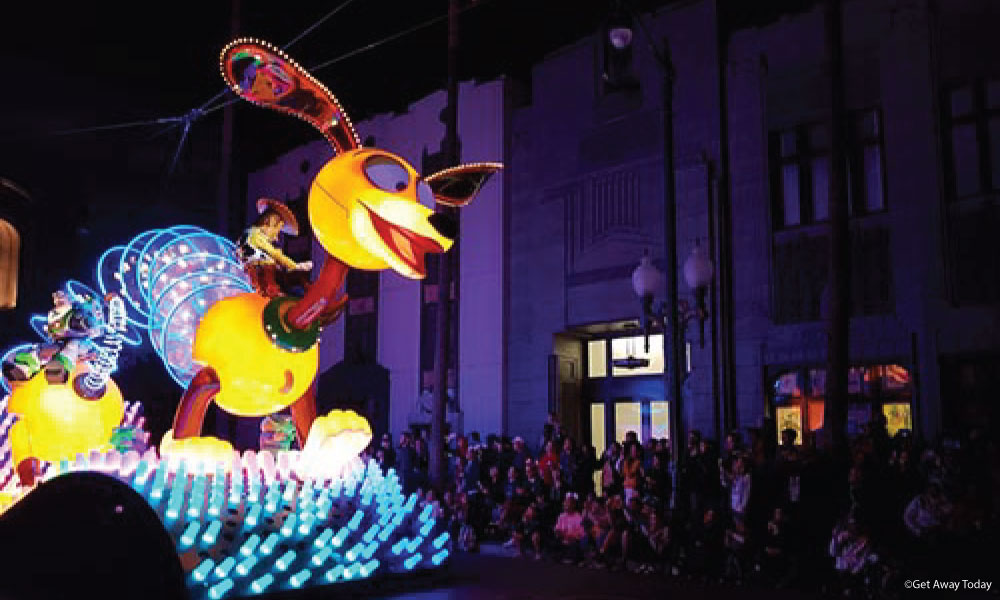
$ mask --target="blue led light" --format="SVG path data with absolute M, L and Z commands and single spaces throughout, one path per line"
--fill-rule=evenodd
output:
M 357 530 L 359 527 L 364 517 L 364 513 L 362 510 L 358 510 L 349 522 L 348 527 L 352 530 Z
M 354 561 L 364 548 L 364 544 L 362 542 L 358 542 L 353 546 L 349 549 L 345 555 L 347 560 Z
M 302 586 L 312 575 L 312 572 L 307 568 L 301 570 L 290 578 L 289 582 L 293 587 L 298 588 Z
M 329 528 L 325 528 L 317 537 L 313 545 L 317 548 L 323 548 L 327 546 L 330 542 L 334 536 L 333 530 Z
M 245 521 L 245 525 L 250 528 L 254 527 L 258 524 L 261 514 L 261 504 L 254 504 L 250 509 L 246 516 Z
M 277 544 L 280 540 L 280 536 L 276 533 L 271 533 L 260 546 L 259 550 L 261 554 L 266 556 L 271 554 Z
M 325 547 L 312 557 L 311 561 L 313 565 L 318 567 L 322 566 L 325 561 L 330 558 L 333 552 L 331 548 Z
M 290 513 L 285 519 L 283 524 L 279 532 L 285 537 L 290 537 L 294 533 L 297 519 L 296 513 Z
M 340 529 L 336 535 L 332 540 L 334 547 L 338 547 L 342 546 L 349 534 L 350 530 L 345 526 Z
M 324 577 L 327 581 L 331 582 L 335 582 L 343 576 L 345 571 L 345 566 L 342 564 L 338 564 L 327 572 Z
M 286 571 L 295 559 L 296 557 L 296 552 L 293 550 L 289 550 L 275 561 L 275 566 L 278 570 L 282 571 Z
M 215 544 L 219 533 L 221 531 L 222 525 L 221 521 L 213 520 L 208 527 L 202 537 L 203 542 L 209 545 Z
M 192 576 L 194 580 L 200 582 L 205 580 L 205 579 L 212 570 L 214 566 L 214 560 L 210 558 L 205 558 L 192 572 Z
M 430 534 L 436 523 L 435 519 L 431 519 L 424 524 L 420 529 L 420 533 L 422 536 L 426 536 Z
M 254 567 L 258 563 L 258 558 L 252 555 L 247 557 L 239 563 L 236 567 L 236 571 L 239 576 L 243 577 L 249 574 L 249 573 Z
M 298 529 L 300 535 L 307 535 L 309 532 L 316 518 L 312 513 L 306 513 L 302 515 L 300 520 L 301 522 Z
M 449 554 L 449 552 L 446 548 L 437 553 L 432 556 L 431 560 L 434 565 L 438 566 L 446 559 Z
M 434 539 L 432 543 L 435 548 L 440 549 L 447 542 L 451 535 L 447 532 L 442 532 L 438 537 Z
M 214 571 L 217 577 L 222 578 L 228 577 L 230 572 L 236 564 L 236 560 L 234 557 L 230 556 L 221 561 Z
M 200 528 L 200 521 L 193 521 L 186 527 L 180 538 L 180 545 L 183 547 L 188 547 L 194 544 L 195 540 L 197 539 L 197 535 Z
M 377 559 L 372 559 L 360 566 L 360 573 L 362 577 L 367 577 L 377 569 L 380 563 Z
M 263 593 L 274 581 L 274 577 L 270 572 L 253 581 L 251 588 L 254 593 L 259 594 Z
M 374 539 L 377 534 L 379 530 L 379 525 L 376 523 L 371 526 L 365 533 L 362 538 L 366 543 L 370 542 Z
M 416 553 L 411 556 L 404 561 L 404 566 L 406 570 L 412 570 L 423 558 L 422 554 Z
M 227 578 L 212 586 L 209 591 L 209 598 L 212 600 L 219 600 L 234 587 L 234 582 L 230 579 Z
M 252 555 L 259 545 L 261 541 L 259 534 L 251 534 L 240 548 L 240 554 L 244 556 L 248 556 Z
M 408 549 L 411 553 L 415 552 L 424 541 L 424 536 L 418 536 L 412 540 L 409 544 Z

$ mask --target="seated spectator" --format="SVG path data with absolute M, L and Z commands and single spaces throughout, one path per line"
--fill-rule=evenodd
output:
M 519 523 L 514 529 L 512 540 L 518 556 L 523 556 L 526 549 L 532 549 L 535 560 L 541 560 L 542 556 L 542 533 L 541 524 L 537 516 L 534 505 L 529 505 L 526 509 Z
M 834 566 L 839 579 L 840 588 L 846 593 L 864 587 L 863 575 L 866 568 L 875 563 L 878 559 L 867 534 L 861 527 L 859 522 L 852 514 L 839 523 L 834 529 L 829 549 L 830 556 L 834 558 Z
M 691 533 L 691 542 L 685 558 L 684 568 L 689 574 L 700 577 L 704 580 L 717 579 L 721 572 L 720 568 L 723 563 L 724 549 L 723 541 L 724 531 L 721 521 L 713 507 L 704 508 L 701 519 L 694 524 Z
M 586 533 L 583 526 L 583 515 L 578 511 L 576 495 L 571 493 L 566 496 L 563 502 L 563 510 L 558 517 L 554 529 L 554 540 L 556 544 L 557 554 L 565 562 L 579 563 L 583 558 L 583 544 Z
M 599 550 L 597 559 L 605 565 L 613 569 L 625 563 L 624 547 L 622 543 L 625 532 L 630 525 L 625 516 L 624 503 L 620 495 L 610 496 L 607 502 L 607 510 L 609 517 L 610 528 Z
M 671 541 L 670 530 L 665 519 L 661 516 L 661 512 L 657 510 L 650 514 L 648 527 L 644 530 L 644 546 L 648 547 L 649 561 L 644 565 L 643 572 L 652 573 L 657 571 L 659 567 L 666 564 L 670 557 L 670 547 Z
M 623 513 L 625 526 L 622 532 L 622 556 L 626 562 L 625 566 L 634 572 L 640 571 L 642 566 L 649 560 L 648 535 L 648 524 L 647 513 L 638 496 L 633 496 L 627 503 Z
M 758 564 L 761 575 L 766 582 L 777 587 L 785 587 L 792 578 L 795 559 L 793 552 L 789 522 L 784 510 L 780 507 L 776 507 L 768 524 Z
M 938 534 L 950 515 L 952 506 L 945 496 L 939 484 L 932 483 L 927 486 L 924 492 L 914 498 L 907 506 L 904 512 L 903 519 L 908 530 L 914 537 L 925 540 Z
M 582 524 L 585 531 L 584 545 L 586 558 L 591 562 L 592 566 L 596 566 L 596 557 L 606 538 L 611 527 L 609 514 L 606 506 L 592 492 L 587 498 L 584 505 L 583 518 Z

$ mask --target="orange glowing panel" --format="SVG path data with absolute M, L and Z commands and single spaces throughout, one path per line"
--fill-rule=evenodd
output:
M 263 416 L 282 410 L 297 400 L 311 385 L 318 369 L 318 344 L 302 352 L 294 352 L 280 348 L 267 336 L 262 322 L 263 312 L 269 299 L 254 293 L 247 293 L 220 300 L 206 312 L 196 332 L 192 355 L 195 362 L 211 366 L 219 378 L 220 390 L 214 401 L 223 409 L 238 416 Z

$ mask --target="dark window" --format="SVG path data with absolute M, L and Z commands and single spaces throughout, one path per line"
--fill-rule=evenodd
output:
M 943 104 L 944 126 L 943 138 L 948 202 L 947 208 L 951 282 L 954 300 L 960 304 L 985 304 L 1000 300 L 1000 238 L 996 234 L 1000 226 L 1000 111 L 1000 80 L 976 82 L 946 89 Z
M 772 188 L 774 192 L 773 222 L 776 230 L 825 222 L 829 219 L 830 151 L 829 125 L 825 123 L 806 123 L 790 128 L 772 132 L 770 142 Z M 875 108 L 851 113 L 851 129 L 845 141 L 848 149 L 848 194 L 849 210 L 852 215 L 862 215 L 885 211 L 885 183 L 882 154 L 883 143 L 880 112 Z
M 947 152 L 951 195 L 953 200 L 1000 190 L 1000 79 L 952 88 L 946 91 L 945 111 Z
M 829 126 L 824 123 L 806 123 L 795 127 L 772 132 L 770 138 L 771 172 L 773 194 L 773 248 L 772 295 L 774 320 L 780 323 L 812 321 L 821 319 L 829 268 L 829 234 L 825 225 L 829 220 L 829 192 L 831 168 Z M 850 113 L 851 128 L 845 141 L 847 145 L 848 206 L 851 215 L 852 315 L 884 314 L 892 309 L 888 230 L 884 222 L 886 186 L 883 168 L 881 118 L 877 108 Z M 872 215 L 874 220 L 862 219 Z

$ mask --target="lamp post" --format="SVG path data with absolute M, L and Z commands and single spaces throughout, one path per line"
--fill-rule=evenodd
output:
M 677 332 L 682 341 L 689 323 L 695 319 L 700 323 L 699 346 L 704 348 L 704 323 L 708 316 L 707 295 L 714 273 L 714 264 L 702 250 L 700 245 L 696 245 L 684 263 L 682 270 L 687 285 L 693 291 L 694 303 L 686 299 L 677 299 L 676 318 L 672 319 L 666 302 L 654 305 L 654 298 L 662 283 L 664 275 L 651 261 L 648 253 L 641 258 L 640 263 L 632 273 L 633 290 L 640 300 L 642 307 L 641 320 L 648 352 L 649 336 L 652 332 L 654 322 L 659 322 Z

